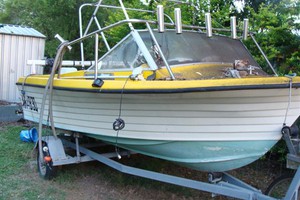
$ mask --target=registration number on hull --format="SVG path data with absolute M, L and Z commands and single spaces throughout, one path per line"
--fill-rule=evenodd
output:
M 33 110 L 31 111 L 35 111 L 38 112 L 38 108 L 34 97 L 30 96 L 25 96 L 22 98 L 23 106 L 22 104 L 23 108 Z

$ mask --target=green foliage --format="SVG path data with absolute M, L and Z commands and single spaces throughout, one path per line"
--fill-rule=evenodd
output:
M 271 62 L 276 68 L 279 74 L 285 74 L 292 70 L 294 72 L 300 72 L 299 58 L 300 36 L 293 33 L 292 31 L 297 29 L 295 21 L 291 15 L 295 13 L 294 11 L 298 5 L 290 4 L 289 5 L 289 1 L 283 1 L 279 2 L 273 2 L 269 4 L 260 4 L 256 11 L 254 8 L 248 8 L 251 14 L 249 17 L 252 25 L 251 30 L 256 33 L 256 38 L 259 43 Z M 249 40 L 246 44 L 258 61 L 263 67 L 267 68 L 266 63 L 261 55 L 255 46 Z M 298 7 L 299 10 L 299 4 Z
M 173 12 L 175 7 L 180 7 L 182 11 L 182 16 L 183 24 L 191 24 L 204 26 L 205 17 L 204 16 L 206 12 L 211 12 L 213 27 L 218 28 L 230 27 L 230 17 L 234 15 L 238 17 L 238 27 L 242 29 L 242 18 L 249 18 L 250 30 L 256 33 L 256 38 L 258 42 L 267 55 L 271 62 L 281 74 L 286 73 L 291 70 L 300 73 L 299 56 L 300 36 L 293 33 L 300 30 L 300 23 L 295 23 L 295 17 L 299 16 L 300 3 L 298 1 L 286 0 L 281 1 L 277 0 L 272 1 L 262 0 L 246 1 L 246 6 L 243 12 L 239 13 L 235 10 L 233 5 L 232 0 L 222 0 L 199 1 L 191 0 L 181 4 L 172 4 L 164 0 L 151 0 L 149 6 L 144 5 L 138 0 L 124 0 L 125 7 L 137 8 L 155 10 L 158 4 L 164 5 L 164 10 L 174 21 L 174 16 Z M 54 39 L 54 35 L 58 33 L 66 40 L 72 40 L 79 37 L 78 8 L 86 1 L 82 0 L 47 0 L 0 0 L 0 22 L 2 23 L 26 25 L 35 28 L 47 36 L 46 49 L 46 56 L 51 57 L 55 57 L 56 49 L 60 42 L 56 39 Z M 111 10 L 101 8 L 97 15 L 101 26 L 105 26 L 125 19 L 122 10 Z M 123 25 L 105 32 L 108 43 L 112 46 L 129 32 L 129 26 Z M 267 69 L 266 63 L 258 50 L 250 40 L 245 43 L 258 61 L 260 65 Z M 156 13 L 141 13 L 134 11 L 128 11 L 130 18 L 156 19 Z M 83 10 L 83 28 L 85 29 L 93 12 L 95 7 L 85 7 Z M 66 54 L 65 59 L 80 59 L 79 45 L 73 47 L 72 51 Z M 90 38 L 84 45 L 85 53 L 94 48 L 94 39 Z M 105 44 L 100 39 L 100 55 L 104 54 L 106 50 Z M 102 3 L 118 5 L 118 1 L 106 0 Z M 98 28 L 94 22 L 88 32 L 92 32 Z M 86 59 L 93 59 L 94 55 L 92 53 L 84 55 Z M 134 24 L 134 28 L 145 28 L 145 25 Z M 97 0 L 92 0 L 92 2 L 97 2 Z
M 106 32 L 107 36 L 109 39 L 110 43 L 112 46 L 126 35 L 128 34 L 130 30 L 127 24 L 124 24 L 124 25 L 116 27 Z M 122 10 L 120 9 L 114 9 L 110 10 L 107 10 L 107 18 L 105 21 L 105 25 L 113 24 L 126 19 L 124 14 Z M 130 0 L 132 1 L 126 1 L 124 2 L 124 6 L 128 8 L 133 8 L 146 9 L 146 6 L 144 5 L 139 1 L 135 0 Z M 149 18 L 149 16 L 147 17 L 146 18 L 147 14 L 135 11 L 128 11 L 128 14 L 131 19 Z M 146 28 L 146 26 L 145 25 L 141 26 L 140 24 L 134 24 L 132 25 L 136 28 Z
M 46 44 L 46 56 L 52 57 L 55 55 L 56 49 L 60 42 L 53 37 L 57 34 L 60 34 L 64 38 L 69 40 L 79 37 L 78 14 L 78 9 L 81 4 L 84 3 L 84 0 L 24 0 L 21 1 L 17 0 L 4 1 L 4 12 L 0 14 L 0 21 L 3 23 L 23 25 L 29 26 L 34 28 L 38 30 L 43 33 L 47 37 Z M 76 49 L 71 55 L 71 57 L 75 55 Z
M 269 152 L 269 157 L 273 160 L 278 162 L 278 164 L 285 164 L 286 162 L 286 158 L 288 151 L 286 145 L 286 143 L 283 139 L 279 141 Z

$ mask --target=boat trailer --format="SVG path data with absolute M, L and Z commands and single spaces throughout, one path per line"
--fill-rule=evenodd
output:
M 211 193 L 214 195 L 221 195 L 238 199 L 253 200 L 271 200 L 277 199 L 264 194 L 259 190 L 236 178 L 225 172 L 219 173 L 210 173 L 208 183 L 161 173 L 156 172 L 133 167 L 122 164 L 110 158 L 120 157 L 134 153 L 126 150 L 120 150 L 107 153 L 98 153 L 90 149 L 91 145 L 88 147 L 79 144 L 80 133 L 71 134 L 75 140 L 71 142 L 70 140 L 66 139 L 71 137 L 59 136 L 43 136 L 42 141 L 43 157 L 37 156 L 38 165 L 38 169 L 41 176 L 46 179 L 51 179 L 55 172 L 55 168 L 58 166 L 91 161 L 98 161 L 106 165 L 123 173 L 150 179 L 163 182 Z M 299 200 L 300 198 L 299 193 L 298 195 L 300 184 L 300 162 L 299 149 L 300 140 L 292 135 L 291 127 L 284 127 L 282 130 L 283 137 L 287 144 L 289 152 L 287 156 L 287 167 L 292 168 L 297 170 L 285 195 L 284 200 Z M 65 152 L 68 147 L 76 151 L 75 155 L 71 156 Z M 277 183 L 270 184 L 275 187 Z M 269 191 L 273 191 L 271 187 Z M 103 143 L 100 145 L 104 146 Z

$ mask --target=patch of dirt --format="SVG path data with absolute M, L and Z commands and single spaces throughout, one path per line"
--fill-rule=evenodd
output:
M 20 126 L 29 127 L 33 126 L 33 123 L 29 121 L 22 119 L 18 120 L 20 121 L 14 122 L 1 122 L 0 120 L 0 131 L 4 128 L 2 127 L 9 126 Z
M 0 106 L 2 106 L 14 104 L 19 104 L 21 103 L 9 102 L 1 100 L 0 100 Z

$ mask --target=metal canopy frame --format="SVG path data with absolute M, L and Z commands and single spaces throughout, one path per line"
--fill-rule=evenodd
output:
M 96 37 L 95 42 L 95 52 L 99 51 L 98 50 L 98 38 L 100 33 L 101 38 L 109 52 L 115 49 L 109 45 L 104 33 L 106 31 L 110 29 L 120 25 L 127 24 L 130 28 L 132 33 L 131 34 L 135 40 L 151 69 L 155 71 L 158 68 L 149 52 L 148 51 L 138 33 L 132 25 L 136 23 L 145 24 L 154 42 L 157 43 L 156 39 L 151 28 L 151 24 L 153 27 L 155 25 L 159 27 L 175 27 L 178 33 L 182 33 L 182 28 L 203 31 L 201 30 L 206 30 L 208 37 L 212 37 L 212 31 L 219 32 L 217 31 L 228 32 L 232 32 L 232 39 L 240 39 L 236 34 L 236 19 L 231 17 L 231 29 L 221 28 L 213 28 L 211 25 L 210 13 L 207 13 L 207 20 L 206 27 L 197 26 L 191 25 L 186 25 L 181 23 L 181 14 L 178 14 L 179 9 L 175 9 L 175 13 L 177 13 L 175 23 L 174 22 L 171 17 L 162 12 L 158 12 L 159 6 L 157 12 L 157 20 L 130 19 L 127 13 L 128 10 L 150 13 L 155 13 L 155 11 L 145 10 L 142 9 L 126 8 L 123 4 L 122 0 L 119 1 L 120 6 L 114 6 L 102 4 L 102 0 L 100 0 L 96 3 L 86 3 L 81 5 L 79 9 L 79 23 L 80 37 L 76 39 L 69 42 L 65 40 L 58 35 L 55 36 L 62 42 L 66 42 L 69 50 L 73 44 L 79 43 L 80 45 L 81 61 L 72 61 L 71 65 L 76 62 L 76 66 L 81 66 L 82 69 L 89 64 L 90 65 L 98 65 L 95 63 L 99 62 L 99 58 L 95 54 L 95 60 L 87 62 L 84 57 L 83 41 L 91 37 Z M 122 9 L 125 16 L 125 19 L 115 23 L 102 27 L 101 26 L 98 19 L 96 15 L 100 8 L 117 9 Z M 248 32 L 248 19 L 245 19 L 244 22 L 243 39 L 247 39 L 247 36 L 250 35 L 253 41 L 262 54 L 269 66 L 272 70 L 275 76 L 279 76 L 278 75 L 265 54 L 259 45 L 256 41 L 253 34 Z M 87 27 L 83 31 L 82 13 L 83 7 L 96 7 L 88 23 Z M 176 79 L 164 55 L 161 50 L 159 45 L 156 45 L 158 49 L 159 53 L 163 60 L 172 80 Z M 98 29 L 90 32 L 90 28 L 93 22 L 95 22 Z M 163 20 L 158 20 L 165 17 L 170 21 L 166 24 Z M 29 64 L 35 65 L 33 64 L 37 63 L 43 63 L 46 61 L 37 61 Z M 59 63 L 58 69 L 65 63 Z M 98 77 L 96 69 L 95 71 L 95 77 Z M 128 78 L 127 76 L 125 77 L 113 77 L 116 78 Z M 60 78 L 60 70 L 59 71 L 58 78 Z
M 232 39 L 238 39 L 236 32 L 236 19 L 234 18 L 231 19 L 231 29 L 222 29 L 212 28 L 211 24 L 211 20 L 210 13 L 206 13 L 206 27 L 203 27 L 187 25 L 182 24 L 181 19 L 181 14 L 178 14 L 179 8 L 175 9 L 175 24 L 171 17 L 163 13 L 163 8 L 158 6 L 157 9 L 157 21 L 142 20 L 130 19 L 127 11 L 132 10 L 142 12 L 154 13 L 154 11 L 140 9 L 128 8 L 125 7 L 122 0 L 118 1 L 120 6 L 114 6 L 102 4 L 103 0 L 100 0 L 96 3 L 86 3 L 82 5 L 79 9 L 79 20 L 80 38 L 69 43 L 71 45 L 75 43 L 80 42 L 81 55 L 81 62 L 84 63 L 84 57 L 83 40 L 91 36 L 99 37 L 96 35 L 100 34 L 103 41 L 108 51 L 108 52 L 112 50 L 105 36 L 104 31 L 113 27 L 116 25 L 121 25 L 117 23 L 103 28 L 102 28 L 96 15 L 99 9 L 99 8 L 120 9 L 122 10 L 125 17 L 125 21 L 124 19 L 123 22 L 127 23 L 132 33 L 132 35 L 143 54 L 149 65 L 152 70 L 158 69 L 153 59 L 144 44 L 139 35 L 133 27 L 133 23 L 145 23 L 150 33 L 153 40 L 156 41 L 151 29 L 150 24 L 158 25 L 160 31 L 163 32 L 164 26 L 170 26 L 175 27 L 178 32 L 176 33 L 181 33 L 183 28 L 201 30 L 206 30 L 208 37 L 212 37 L 212 31 L 219 31 L 232 32 Z M 259 45 L 256 41 L 252 33 L 249 34 L 248 27 L 248 19 L 244 19 L 244 23 L 243 34 L 242 39 L 246 40 L 249 35 L 262 54 L 275 76 L 279 76 L 278 75 L 265 54 Z M 82 9 L 87 6 L 96 7 L 91 17 L 85 30 L 83 30 L 82 13 Z M 164 62 L 172 80 L 175 80 L 175 77 L 170 66 L 168 64 L 159 46 L 157 46 L 159 50 L 160 55 L 164 58 Z M 93 21 L 97 24 L 98 30 L 89 33 L 91 25 Z M 167 23 L 164 23 L 164 16 L 171 22 Z M 82 63 L 82 69 L 84 69 L 84 65 Z M 95 64 L 97 61 L 95 59 Z M 98 45 L 97 50 L 98 52 Z
M 234 198 L 248 200 L 276 200 L 274 198 L 264 195 L 261 191 L 227 173 L 223 172 L 216 181 L 212 179 L 210 183 L 180 177 L 156 172 L 142 169 L 125 165 L 111 159 L 120 155 L 125 156 L 133 153 L 126 150 L 118 152 L 104 153 L 103 154 L 95 152 L 85 147 L 79 145 L 78 134 L 75 138 L 75 143 L 69 141 L 63 138 L 56 138 L 52 136 L 43 137 L 43 141 L 48 144 L 49 151 L 52 158 L 53 166 L 63 165 L 77 163 L 92 161 L 96 160 L 110 167 L 123 173 L 145 178 L 162 182 L 176 185 L 211 193 L 214 195 L 221 195 Z M 300 166 L 299 166 L 291 184 L 285 198 L 282 200 L 297 200 L 298 196 L 298 189 L 300 185 Z M 64 147 L 73 148 L 76 152 L 76 156 L 72 157 L 66 154 L 65 155 Z

